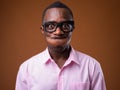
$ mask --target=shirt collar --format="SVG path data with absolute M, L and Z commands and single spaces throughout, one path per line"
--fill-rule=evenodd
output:
M 44 57 L 43 63 L 46 63 L 50 61 L 51 59 L 52 61 L 52 59 L 49 53 L 48 49 L 47 47 L 43 53 L 43 57 Z
M 73 61 L 75 63 L 80 65 L 80 62 L 78 60 L 78 56 L 76 51 L 72 48 L 68 59 L 67 61 L 69 62 Z
M 72 48 L 68 59 L 66 62 L 71 62 L 71 61 L 75 62 L 75 63 L 80 65 L 80 62 L 78 60 L 78 56 L 76 51 Z M 48 63 L 46 62 L 52 61 L 52 59 L 49 53 L 48 48 L 46 48 L 46 49 L 43 53 L 44 60 L 43 63 Z

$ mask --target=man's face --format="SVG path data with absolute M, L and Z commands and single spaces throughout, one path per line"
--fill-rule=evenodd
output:
M 42 26 L 42 32 L 44 35 L 46 39 L 46 41 L 48 45 L 49 48 L 49 46 L 52 47 L 56 47 L 61 46 L 63 47 L 69 45 L 71 39 L 72 31 L 66 32 L 63 31 L 68 30 L 69 30 L 70 27 L 69 24 L 68 25 L 66 21 L 73 21 L 73 19 L 69 12 L 67 12 L 69 11 L 63 8 L 50 8 L 52 9 L 48 9 L 45 14 L 43 21 L 43 25 L 45 23 L 47 23 L 45 26 Z M 49 21 L 51 23 L 48 23 Z M 56 29 L 55 27 L 56 24 Z M 74 29 L 73 27 L 72 30 Z M 58 24 L 59 22 L 59 26 Z M 64 22 L 66 23 L 63 23 Z

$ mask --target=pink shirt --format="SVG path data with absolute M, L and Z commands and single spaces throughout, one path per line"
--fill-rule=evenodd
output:
M 41 53 L 34 56 L 28 60 L 23 63 L 20 67 L 19 71 L 18 72 L 16 83 L 16 90 L 106 90 L 106 88 L 104 78 L 100 64 L 93 58 L 87 55 L 80 52 L 76 51 L 72 48 L 72 50 L 68 59 L 65 63 L 63 67 L 60 69 L 54 61 L 55 60 L 52 60 L 47 49 Z

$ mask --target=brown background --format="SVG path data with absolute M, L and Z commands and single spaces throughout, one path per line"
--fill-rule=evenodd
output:
M 74 14 L 76 27 L 72 38 L 72 43 L 71 43 L 74 48 L 90 55 L 97 59 L 100 62 L 103 69 L 104 75 L 106 80 L 107 90 L 120 90 L 120 83 L 119 85 L 120 79 L 120 64 L 119 66 L 120 60 L 120 36 L 119 38 L 120 32 L 120 5 L 119 0 L 78 0 L 61 0 L 69 6 L 70 6 L 73 11 Z M 44 8 L 55 0 L 1 0 L 0 3 L 0 90 L 14 90 L 16 77 L 19 66 L 22 62 L 34 55 L 40 52 L 46 48 L 46 45 L 43 37 L 39 29 L 41 22 L 41 14 Z

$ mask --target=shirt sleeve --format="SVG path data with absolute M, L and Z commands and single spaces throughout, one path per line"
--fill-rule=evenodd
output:
M 94 67 L 92 79 L 91 84 L 91 90 L 106 90 L 106 87 L 103 73 L 101 67 L 99 63 L 96 63 Z
M 22 65 L 19 69 L 17 76 L 16 83 L 15 90 L 28 90 L 27 87 L 27 82 L 25 80 L 26 74 L 23 66 Z M 24 76 L 23 74 L 24 72 Z

